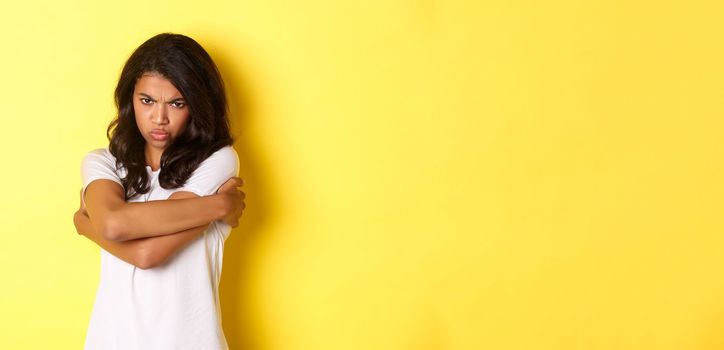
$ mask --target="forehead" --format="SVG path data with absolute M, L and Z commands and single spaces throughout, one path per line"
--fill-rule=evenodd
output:
M 170 97 L 181 96 L 180 92 L 176 88 L 168 79 L 157 73 L 146 73 L 137 79 L 135 86 L 134 94 L 141 93 L 145 93 L 153 96 L 158 95 Z

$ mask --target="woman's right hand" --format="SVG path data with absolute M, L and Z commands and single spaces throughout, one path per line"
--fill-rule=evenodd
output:
M 228 180 L 217 190 L 217 194 L 224 196 L 227 200 L 229 207 L 228 214 L 221 220 L 232 227 L 238 227 L 238 222 L 243 213 L 245 206 L 244 200 L 245 198 L 245 193 L 237 188 L 244 185 L 243 179 L 237 177 L 233 177 Z

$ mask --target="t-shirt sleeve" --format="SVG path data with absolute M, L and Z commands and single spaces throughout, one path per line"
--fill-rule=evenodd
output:
M 84 205 L 84 194 L 87 187 L 93 181 L 100 179 L 105 179 L 113 181 L 123 186 L 120 178 L 116 171 L 116 162 L 114 158 L 107 149 L 96 149 L 86 154 L 83 159 L 81 165 L 81 173 L 83 186 L 82 189 L 82 198 Z
M 199 196 L 206 196 L 215 194 L 219 187 L 225 183 L 229 178 L 238 176 L 239 168 L 239 160 L 236 151 L 230 146 L 225 146 L 217 151 L 200 163 L 197 168 L 183 186 L 175 190 L 178 191 L 186 191 L 194 193 Z

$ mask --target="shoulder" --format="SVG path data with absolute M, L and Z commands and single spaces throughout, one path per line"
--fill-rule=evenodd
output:
M 98 148 L 90 151 L 86 153 L 86 156 L 90 155 L 94 156 L 98 156 L 115 158 L 110 152 L 107 148 Z
M 113 165 L 114 168 L 116 164 L 116 159 L 110 152 L 107 148 L 100 148 L 89 151 L 85 154 L 83 158 L 83 165 L 101 164 L 104 165 Z
M 238 161 L 238 154 L 232 146 L 224 146 L 218 150 L 213 153 L 207 160 L 212 159 L 210 160 L 231 161 Z
M 205 168 L 209 167 L 218 169 L 221 168 L 225 168 L 238 169 L 239 163 L 238 155 L 232 146 L 224 146 L 215 152 L 207 158 L 200 164 L 199 168 L 203 167 Z
M 121 178 L 124 176 L 123 171 L 119 170 L 116 163 L 116 158 L 105 148 L 100 148 L 89 151 L 84 156 L 81 165 L 81 174 L 85 188 L 91 182 L 97 179 L 108 179 L 121 184 Z
M 230 146 L 225 146 L 216 151 L 199 164 L 184 185 L 176 191 L 187 191 L 192 192 L 200 196 L 204 196 L 214 194 L 220 186 L 230 178 L 238 175 L 239 169 L 239 161 L 236 151 Z

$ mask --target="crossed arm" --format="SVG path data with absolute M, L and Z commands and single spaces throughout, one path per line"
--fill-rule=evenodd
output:
M 125 202 L 123 188 L 118 184 L 109 180 L 97 180 L 88 185 L 85 194 L 85 207 L 81 198 L 81 208 L 74 214 L 74 223 L 79 234 L 84 235 L 113 255 L 140 268 L 145 269 L 162 265 L 175 253 L 206 230 L 211 221 L 222 220 L 235 228 L 245 206 L 243 201 L 245 194 L 236 189 L 244 183 L 241 179 L 235 177 L 230 179 L 213 195 L 200 197 L 190 192 L 175 192 L 167 200 L 132 203 Z

